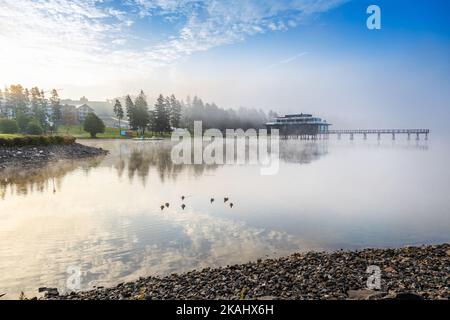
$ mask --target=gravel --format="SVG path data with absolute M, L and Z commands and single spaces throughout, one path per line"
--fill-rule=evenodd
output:
M 212 269 L 208 268 L 201 270 L 161 277 L 141 278 L 133 282 L 119 284 L 111 288 L 97 288 L 91 291 L 75 292 L 60 295 L 56 288 L 50 288 L 44 299 L 67 299 L 71 300 L 86 299 L 144 299 L 148 300 L 173 299 L 307 299 L 449 299 L 450 248 L 448 244 L 408 247 L 393 249 L 366 249 L 358 251 L 319 252 L 299 253 L 276 259 L 269 259 Z M 381 272 L 381 287 L 378 291 L 368 289 L 367 280 L 370 274 L 365 271 L 370 265 L 378 267 Z

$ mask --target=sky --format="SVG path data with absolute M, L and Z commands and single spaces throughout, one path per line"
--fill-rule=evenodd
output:
M 332 122 L 336 128 L 377 127 L 426 127 L 449 132 L 447 122 L 450 117 L 450 57 L 450 2 L 445 0 L 416 1 L 398 0 L 229 0 L 124 0 L 0 0 L 0 86 L 18 83 L 28 87 L 58 88 L 63 98 L 77 98 L 84 96 L 91 100 L 103 100 L 137 92 L 142 88 L 152 100 L 160 93 L 167 95 L 173 93 L 179 97 L 198 95 L 206 101 L 214 102 L 223 107 L 237 108 L 241 106 L 275 110 L 280 113 L 305 112 L 317 114 Z M 366 25 L 367 6 L 377 4 L 381 10 L 381 30 L 369 30 Z

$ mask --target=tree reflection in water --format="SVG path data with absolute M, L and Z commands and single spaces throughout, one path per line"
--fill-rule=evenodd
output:
M 5 169 L 0 172 L 0 198 L 4 199 L 8 192 L 24 195 L 35 192 L 47 192 L 51 190 L 55 192 L 61 191 L 63 176 L 80 169 L 87 175 L 96 168 L 107 167 L 114 168 L 120 179 L 126 171 L 130 183 L 136 177 L 140 179 L 143 185 L 147 185 L 147 180 L 150 170 L 156 170 L 161 181 L 170 180 L 176 180 L 180 173 L 185 172 L 194 177 L 199 177 L 224 165 L 188 164 L 174 164 L 171 160 L 171 151 L 173 144 L 169 141 L 138 142 L 134 141 L 100 141 L 95 144 L 111 152 L 107 155 L 88 159 L 66 160 L 49 163 L 39 167 L 29 168 L 18 167 Z M 328 150 L 326 141 L 307 142 L 303 141 L 282 141 L 280 145 L 280 158 L 282 162 L 305 164 L 312 162 L 327 154 Z

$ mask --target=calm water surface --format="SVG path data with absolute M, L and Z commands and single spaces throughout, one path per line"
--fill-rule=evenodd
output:
M 204 166 L 200 165 L 173 165 L 170 159 L 170 141 L 83 141 L 87 145 L 99 146 L 110 151 L 108 156 L 82 161 L 63 161 L 38 170 L 0 171 L 0 294 L 7 293 L 6 298 L 17 298 L 21 291 L 34 296 L 39 286 L 53 286 L 65 291 L 68 267 L 78 267 L 82 273 L 81 289 L 111 285 L 149 275 L 162 275 L 205 267 L 220 266 L 287 254 L 295 251 L 349 249 L 368 247 L 388 247 L 412 244 L 449 242 L 450 235 L 450 153 L 447 145 L 436 141 L 391 141 L 386 138 L 380 143 L 373 141 L 288 141 L 281 144 L 281 161 L 279 173 L 272 176 L 260 176 L 260 167 L 249 165 Z M 233 209 L 222 202 L 226 195 L 234 204 Z M 185 195 L 186 209 L 181 209 L 181 195 Z M 160 205 L 168 201 L 171 205 L 161 212 Z

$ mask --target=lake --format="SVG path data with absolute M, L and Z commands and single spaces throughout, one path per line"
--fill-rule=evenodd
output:
M 403 136 L 392 142 L 386 135 L 380 143 L 374 139 L 350 141 L 346 138 L 315 141 L 282 141 L 280 148 L 280 167 L 277 175 L 262 176 L 258 165 L 174 165 L 170 159 L 171 141 L 81 140 L 85 144 L 110 150 L 107 156 L 85 160 L 62 161 L 37 170 L 18 170 L 0 172 L 0 294 L 7 293 L 6 298 L 17 298 L 22 290 L 28 296 L 35 296 L 39 286 L 57 287 L 62 293 L 66 288 L 69 267 L 81 271 L 81 289 L 112 285 L 150 275 L 165 275 L 199 268 L 222 266 L 268 257 L 275 257 L 299 251 L 353 249 L 368 247 L 387 247 L 450 242 L 450 154 L 447 143 L 434 139 L 427 141 L 407 141 Z M 166 202 L 170 205 L 161 210 L 160 206 Z M 182 210 L 182 194 L 186 207 Z

